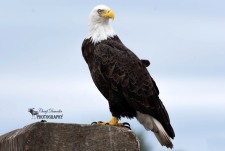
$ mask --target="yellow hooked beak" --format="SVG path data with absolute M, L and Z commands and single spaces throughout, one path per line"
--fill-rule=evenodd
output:
M 102 13 L 101 17 L 108 18 L 112 18 L 110 19 L 114 20 L 114 12 L 111 10 L 109 9 L 107 10 L 103 13 Z

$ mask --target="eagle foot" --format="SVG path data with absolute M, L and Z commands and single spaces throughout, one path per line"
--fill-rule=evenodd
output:
M 96 122 L 92 122 L 91 125 L 105 125 L 116 126 L 125 127 L 131 130 L 130 125 L 130 124 L 126 122 L 122 123 L 118 123 L 118 118 L 113 116 L 111 120 L 108 122 L 104 122 L 100 121 Z

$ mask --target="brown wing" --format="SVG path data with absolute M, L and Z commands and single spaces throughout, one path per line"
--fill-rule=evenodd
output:
M 158 120 L 159 120 L 171 138 L 175 136 L 173 129 L 170 124 L 170 120 L 167 112 L 163 104 L 158 96 L 159 92 L 157 87 L 154 81 L 151 77 L 146 68 L 145 64 L 143 64 L 141 60 L 132 52 L 123 45 L 120 41 L 111 40 L 102 41 L 102 42 L 96 46 L 94 52 L 97 58 L 101 60 L 101 71 L 102 76 L 106 78 L 110 83 L 112 89 L 116 91 L 120 91 L 126 99 L 129 105 L 133 107 L 134 109 L 146 114 L 149 114 Z

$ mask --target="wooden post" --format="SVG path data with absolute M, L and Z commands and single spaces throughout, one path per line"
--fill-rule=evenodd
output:
M 37 122 L 24 127 L 20 129 L 15 130 L 1 136 L 0 137 L 0 151 L 140 151 L 140 147 L 139 142 L 136 136 L 129 129 L 121 127 L 104 126 L 94 125 L 95 126 L 87 125 L 76 124 L 54 123 L 47 123 Z

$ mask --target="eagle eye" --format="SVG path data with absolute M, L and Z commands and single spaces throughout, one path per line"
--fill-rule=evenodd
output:
M 99 9 L 97 10 L 98 14 L 100 14 L 104 11 L 101 9 Z

